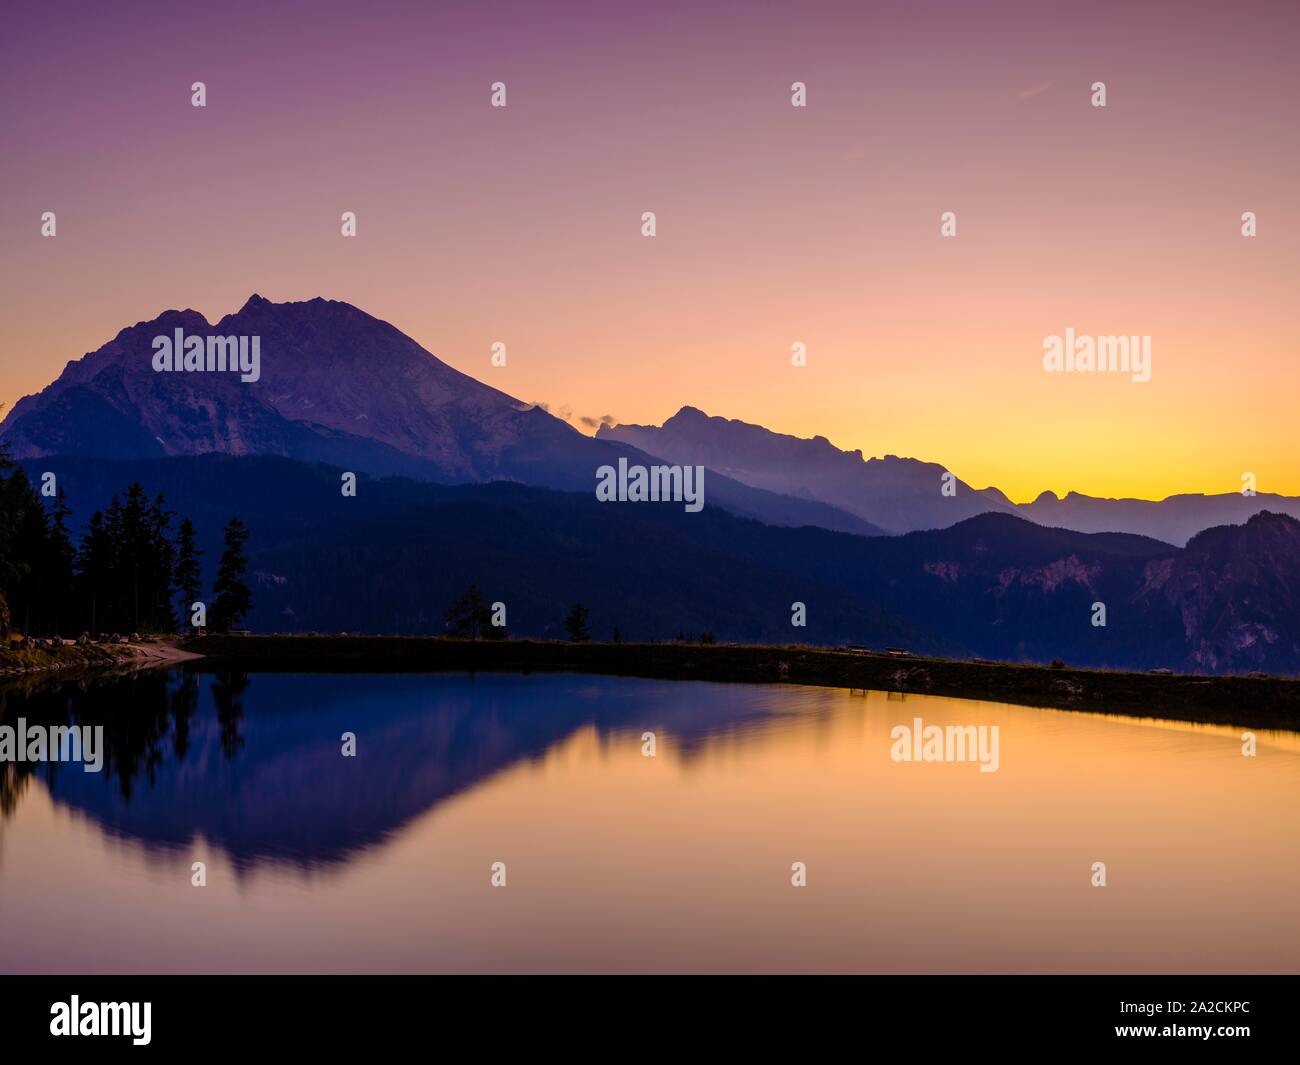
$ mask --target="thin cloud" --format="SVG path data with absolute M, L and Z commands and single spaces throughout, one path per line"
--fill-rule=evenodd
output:
M 1033 98 L 1045 92 L 1055 84 L 1055 78 L 1037 85 L 1024 89 L 1017 94 L 1019 99 L 1024 100 Z
M 542 401 L 537 401 L 532 405 L 554 416 L 566 421 L 573 421 L 573 413 L 571 407 L 565 405 L 554 409 L 549 403 Z

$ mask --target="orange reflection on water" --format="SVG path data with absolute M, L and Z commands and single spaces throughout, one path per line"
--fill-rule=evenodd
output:
M 223 853 L 200 842 L 183 852 L 149 854 L 52 803 L 43 787 L 31 787 L 0 837 L 0 939 L 6 943 L 4 967 L 16 971 L 429 971 L 1294 972 L 1298 962 L 1300 735 L 1260 731 L 1257 757 L 1241 756 L 1241 730 L 926 697 L 756 685 L 743 690 L 769 715 L 683 742 L 661 725 L 655 758 L 643 757 L 641 729 L 609 732 L 586 726 L 441 803 L 341 867 L 311 872 L 266 863 L 236 877 Z M 895 763 L 890 756 L 890 729 L 920 717 L 926 724 L 999 726 L 1000 769 L 982 774 L 975 763 Z M 208 887 L 190 887 L 189 865 L 198 858 L 208 862 Z M 489 887 L 489 867 L 506 862 L 507 887 Z M 791 886 L 791 863 L 806 862 L 808 887 Z M 1091 887 L 1091 866 L 1105 861 L 1108 886 Z

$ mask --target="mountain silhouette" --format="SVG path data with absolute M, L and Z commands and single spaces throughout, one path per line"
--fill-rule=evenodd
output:
M 1281 513 L 1300 519 L 1300 499 L 1269 493 L 1246 496 L 1238 492 L 1208 495 L 1195 493 L 1173 495 L 1157 501 L 1126 498 L 1098 498 L 1071 491 L 1061 498 L 1050 492 L 1043 492 L 1032 503 L 1016 505 L 1016 513 L 1045 525 L 1067 527 L 1085 532 L 1122 531 L 1149 536 L 1177 545 L 1185 545 L 1198 533 L 1213 526 L 1244 523 L 1261 512 Z
M 392 326 L 346 303 L 321 299 L 276 304 L 254 294 L 238 312 L 211 324 L 195 310 L 171 311 L 121 331 L 111 342 L 67 366 L 58 379 L 37 395 L 22 398 L 0 425 L 0 439 L 17 458 L 80 454 L 105 459 L 134 459 L 215 453 L 235 456 L 270 455 L 330 463 L 347 470 L 456 483 L 507 480 L 574 491 L 594 491 L 597 469 L 626 457 L 631 464 L 651 464 L 654 459 L 624 444 L 593 440 L 537 406 L 522 402 L 446 365 Z M 715 475 L 707 477 L 706 502 L 773 524 L 808 524 L 869 535 L 882 532 L 868 521 L 820 501 L 784 496 Z M 155 337 L 172 337 L 180 329 L 183 336 L 260 337 L 260 378 L 247 383 L 235 372 L 156 372 L 153 363 Z
M 513 636 L 564 638 L 563 615 L 575 601 L 589 606 L 592 636 L 608 640 L 616 626 L 628 641 L 666 640 L 709 632 L 725 642 L 903 645 L 918 653 L 1046 663 L 1059 656 L 1071 665 L 1223 673 L 1254 671 L 1300 674 L 1300 523 L 1286 515 L 1260 514 L 1246 524 L 1208 529 L 1184 549 L 1134 534 L 1078 532 L 1041 526 L 1012 514 L 985 513 L 947 528 L 889 537 L 865 537 L 810 527 L 775 527 L 710 507 L 695 515 L 673 507 L 603 505 L 590 493 L 568 493 L 509 483 L 449 486 L 400 478 L 360 479 L 357 498 L 341 497 L 337 468 L 280 458 L 208 455 L 125 462 L 67 458 L 27 460 L 29 472 L 54 463 L 80 523 L 131 480 L 166 494 L 169 507 L 193 518 L 209 561 L 219 554 L 222 525 L 235 512 L 254 530 L 249 546 L 253 630 L 431 634 L 443 632 L 443 611 L 471 583 L 507 607 L 507 628 Z M 791 626 L 792 603 L 806 604 L 807 626 Z M 1097 602 L 1106 605 L 1106 626 L 1092 624 Z
M 1300 673 L 1300 522 L 1281 514 L 1262 512 L 1240 526 L 1214 527 L 1197 534 L 1178 555 L 1150 566 L 1139 605 L 1158 609 L 1161 602 L 1174 606 L 1182 622 L 1189 649 L 1186 664 L 1191 670 L 1207 672 L 1237 671 L 1248 668 L 1270 673 Z
M 943 493 L 945 468 L 937 464 L 893 456 L 865 459 L 861 451 L 843 452 L 822 436 L 806 439 L 775 433 L 761 426 L 709 415 L 687 405 L 660 427 L 636 425 L 601 426 L 596 439 L 624 442 L 670 462 L 685 461 L 680 456 L 699 455 L 699 461 L 741 482 L 785 494 L 793 494 L 830 503 L 866 519 L 892 533 L 947 527 L 969 517 L 988 512 L 1013 512 L 1015 506 L 997 489 L 977 490 L 955 478 L 953 495 Z
M 273 302 L 254 293 L 239 311 L 211 324 L 196 310 L 172 310 L 122 330 L 110 343 L 72 363 L 41 393 L 21 399 L 0 425 L 0 440 L 16 458 L 68 455 L 132 459 L 216 453 L 235 456 L 271 455 L 330 464 L 346 470 L 450 483 L 506 480 L 569 491 L 594 491 L 597 469 L 625 457 L 630 464 L 666 463 L 706 467 L 708 503 L 773 525 L 810 525 L 867 536 L 947 527 L 981 513 L 1014 513 L 1043 525 L 1086 532 L 1131 532 L 1181 546 L 1205 527 L 1244 522 L 1263 509 L 1300 517 L 1300 499 L 1269 494 L 1178 495 L 1157 501 L 1043 493 L 1030 504 L 1014 504 L 997 487 L 973 488 L 940 464 L 891 455 L 866 459 L 860 450 L 842 451 L 822 436 L 804 439 L 685 406 L 661 425 L 603 425 L 592 439 L 547 412 L 451 368 L 393 326 L 341 301 Z M 246 383 L 234 372 L 154 372 L 153 339 L 178 330 L 185 336 L 259 336 L 260 379 Z
M 941 465 L 888 455 L 883 458 L 864 458 L 861 450 L 842 451 L 820 436 L 808 439 L 773 432 L 761 426 L 707 414 L 687 405 L 659 426 L 633 425 L 602 426 L 596 438 L 627 443 L 670 462 L 688 454 L 738 481 L 777 492 L 803 496 L 840 507 L 895 534 L 949 526 L 965 518 L 985 512 L 1014 513 L 1042 525 L 1086 532 L 1129 532 L 1182 546 L 1200 530 L 1216 525 L 1244 522 L 1265 509 L 1300 518 L 1300 499 L 1264 493 L 1249 497 L 1236 492 L 1213 495 L 1183 494 L 1157 501 L 1097 498 L 1070 491 L 1063 499 L 1047 491 L 1029 504 L 1014 504 L 997 488 L 976 489 L 954 478 L 955 495 L 941 495 L 940 484 L 948 470 Z
M 685 407 L 662 426 L 613 426 L 589 438 L 559 419 L 450 368 L 392 326 L 340 301 L 272 303 L 256 295 L 213 326 L 194 310 L 164 312 L 73 363 L 45 390 L 18 403 L 0 427 L 0 439 L 35 479 L 55 471 L 79 526 L 133 480 L 194 521 L 209 563 L 220 554 L 222 525 L 236 514 L 252 529 L 253 629 L 441 633 L 443 611 L 471 582 L 508 606 L 508 629 L 514 635 L 561 637 L 563 615 L 574 602 L 587 604 L 595 637 L 649 640 L 710 632 L 721 641 L 902 644 L 922 653 L 1130 668 L 1168 667 L 1203 672 L 1300 671 L 1300 522 L 1283 512 L 1298 501 L 1265 496 L 1172 497 L 1162 503 L 1049 496 L 1018 506 L 995 488 L 974 489 L 939 465 L 893 456 L 876 459 Z M 596 498 L 597 468 L 619 461 L 705 466 L 707 506 L 698 514 L 677 505 L 611 505 Z M 154 337 L 183 336 L 256 336 L 262 353 L 258 380 L 244 382 L 236 372 L 156 372 Z M 343 471 L 359 474 L 357 497 L 339 492 Z M 791 626 L 793 603 L 806 605 L 807 626 Z M 1106 626 L 1091 623 L 1098 603 L 1106 605 Z

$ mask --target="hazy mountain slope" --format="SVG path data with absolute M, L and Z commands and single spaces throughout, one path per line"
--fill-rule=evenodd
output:
M 769 431 L 758 425 L 708 415 L 688 405 L 659 427 L 635 425 L 602 426 L 596 439 L 623 441 L 674 463 L 702 463 L 737 480 L 780 493 L 815 499 L 836 505 L 893 533 L 950 526 L 958 521 L 988 511 L 1012 511 L 1012 506 L 998 490 L 978 491 L 958 480 L 955 496 L 942 495 L 944 466 L 891 456 L 864 460 L 861 451 L 842 452 L 821 436 L 808 440 Z
M 1170 496 L 1160 501 L 1099 498 L 1071 492 L 1062 498 L 1046 491 L 1031 503 L 1017 506 L 1017 513 L 1042 524 L 1067 527 L 1086 532 L 1118 530 L 1146 535 L 1182 546 L 1200 531 L 1218 525 L 1243 523 L 1264 510 L 1300 518 L 1300 499 L 1263 492 L 1252 497 L 1236 492 L 1212 495 L 1186 494 Z
M 1096 498 L 1072 492 L 1062 499 L 1046 491 L 1030 504 L 1014 504 L 996 488 L 974 489 L 959 480 L 956 497 L 942 497 L 939 488 L 944 466 L 893 456 L 865 459 L 860 451 L 841 451 L 822 436 L 806 439 L 776 433 L 757 425 L 708 415 L 692 407 L 684 407 L 661 426 L 623 425 L 601 428 L 597 438 L 623 441 L 674 462 L 701 461 L 740 481 L 787 494 L 815 498 L 840 507 L 895 533 L 950 526 L 965 518 L 987 512 L 1014 513 L 1045 526 L 1088 532 L 1130 532 L 1181 546 L 1201 530 L 1219 524 L 1244 522 L 1265 509 L 1300 518 L 1300 499 L 1269 494 L 1175 495 L 1159 501 Z

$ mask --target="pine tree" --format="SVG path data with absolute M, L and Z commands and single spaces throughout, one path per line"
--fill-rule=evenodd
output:
M 73 575 L 75 556 L 69 525 L 71 514 L 64 490 L 60 487 L 57 491 L 50 517 L 48 541 L 43 565 L 46 577 L 47 595 L 52 621 L 52 631 L 58 633 L 63 626 L 78 627 L 77 606 L 75 599 Z M 70 628 L 68 635 L 76 635 Z
M 149 571 L 150 563 L 151 531 L 149 527 L 147 498 L 142 485 L 137 481 L 128 487 L 122 513 L 123 590 L 126 610 L 126 623 L 122 626 L 136 632 L 141 626 L 141 616 L 150 606 Z
M 201 599 L 202 591 L 202 580 L 200 559 L 203 553 L 197 546 L 195 529 L 190 519 L 186 518 L 181 522 L 178 532 L 174 573 L 174 583 L 182 598 L 181 607 L 182 625 L 187 625 L 190 617 L 193 604 Z
M 570 641 L 575 642 L 587 642 L 590 638 L 588 623 L 589 612 L 585 605 L 577 602 L 571 609 L 565 620 L 565 625 Z
M 130 594 L 130 583 L 128 572 L 130 561 L 130 552 L 126 542 L 126 522 L 120 497 L 114 496 L 103 516 L 104 550 L 100 572 L 102 588 L 98 609 L 100 628 L 109 632 L 129 628 Z
M 110 627 L 112 589 L 111 582 L 112 546 L 109 530 L 103 512 L 95 511 L 80 539 L 75 568 L 75 579 L 82 611 L 93 637 Z
M 10 509 L 7 491 L 0 492 L 0 589 L 8 589 L 19 573 L 17 563 L 12 554 L 12 544 L 14 528 L 13 517 Z M 7 473 L 15 467 L 8 455 L 7 448 L 0 442 L 0 474 Z M 0 486 L 7 488 L 7 483 Z
M 146 558 L 146 588 L 148 596 L 148 626 L 151 631 L 172 632 L 177 627 L 174 608 L 175 590 L 173 575 L 176 563 L 176 548 L 168 534 L 171 519 L 176 515 L 166 510 L 164 495 L 158 494 L 148 512 L 148 550 Z
M 236 628 L 252 608 L 252 593 L 245 580 L 247 558 L 242 551 L 250 535 L 241 520 L 235 518 L 228 523 L 224 532 L 224 546 L 213 588 L 214 600 L 210 616 L 214 629 L 224 632 Z
M 475 584 L 471 584 L 468 588 L 445 612 L 445 623 L 447 634 L 457 638 L 476 640 L 490 627 L 490 608 Z
M 14 466 L 3 486 L 4 500 L 0 507 L 5 513 L 10 535 L 9 581 L 6 591 L 13 622 L 25 634 L 43 633 L 48 630 L 50 622 L 43 567 L 50 537 L 48 517 L 39 495 L 22 466 Z

